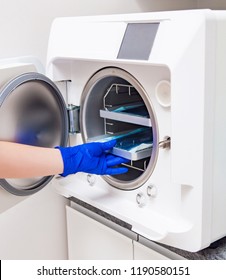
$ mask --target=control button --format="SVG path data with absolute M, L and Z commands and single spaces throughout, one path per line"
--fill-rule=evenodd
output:
M 145 206 L 146 202 L 146 196 L 145 198 L 144 194 L 140 193 L 138 195 L 137 193 L 136 200 L 136 201 L 139 206 L 140 207 L 141 207 Z
M 147 195 L 154 198 L 155 197 L 157 196 L 157 189 L 155 185 L 151 185 L 147 187 Z
M 88 174 L 87 176 L 87 180 L 90 186 L 93 186 L 95 184 L 96 180 L 96 176 L 92 174 Z

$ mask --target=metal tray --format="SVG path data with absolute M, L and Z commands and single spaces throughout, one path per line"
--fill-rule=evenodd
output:
M 146 108 L 143 104 L 137 103 L 139 104 L 134 104 L 126 105 L 118 107 L 114 107 L 106 109 L 101 109 L 100 112 L 100 117 L 129 123 L 140 125 L 144 126 L 151 127 L 151 118 L 150 120 L 147 110 L 146 112 Z
M 123 149 L 115 147 L 114 147 L 111 153 L 117 156 L 119 156 L 128 159 L 128 160 L 137 161 L 151 156 L 152 148 L 146 148 L 146 149 L 135 152 L 133 152 Z
M 110 152 L 111 153 L 118 156 L 125 158 L 129 160 L 135 161 L 146 158 L 151 156 L 152 148 L 152 132 L 151 128 L 139 128 L 134 130 L 125 132 L 123 133 L 112 135 L 102 135 L 97 137 L 91 138 L 90 138 L 88 142 L 104 142 L 109 141 L 115 139 L 117 142 L 115 146 Z

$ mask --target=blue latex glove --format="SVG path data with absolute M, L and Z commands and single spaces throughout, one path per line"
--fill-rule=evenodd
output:
M 94 142 L 92 143 L 88 143 L 72 147 L 55 147 L 60 150 L 62 157 L 64 165 L 64 172 L 59 175 L 65 176 L 79 172 L 84 172 L 92 174 L 105 175 L 113 175 L 125 173 L 129 170 L 125 167 L 113 167 L 120 164 L 128 162 L 128 160 L 123 158 L 112 155 L 106 152 L 111 149 L 116 145 L 116 141 L 114 140 L 103 143 Z

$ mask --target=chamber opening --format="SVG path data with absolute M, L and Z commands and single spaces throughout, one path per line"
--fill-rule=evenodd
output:
M 104 141 L 116 139 L 117 143 L 111 153 L 129 159 L 129 163 L 125 164 L 129 169 L 128 173 L 112 176 L 104 176 L 105 179 L 112 185 L 118 188 L 128 190 L 137 188 L 144 184 L 153 171 L 156 162 L 158 151 L 158 133 L 156 120 L 151 101 L 147 94 L 137 80 L 127 72 L 117 68 L 110 68 L 101 70 L 90 79 L 85 88 L 82 95 L 81 118 L 81 130 L 84 142 L 93 141 Z

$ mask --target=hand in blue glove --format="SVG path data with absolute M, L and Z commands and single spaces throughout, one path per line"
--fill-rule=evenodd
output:
M 102 143 L 97 142 L 84 144 L 72 147 L 55 147 L 60 150 L 62 157 L 64 165 L 64 172 L 59 175 L 65 176 L 79 172 L 84 172 L 92 174 L 105 175 L 113 175 L 125 173 L 129 170 L 125 167 L 114 167 L 117 165 L 128 162 L 128 160 L 123 158 L 112 155 L 107 153 L 107 151 L 112 149 L 115 145 L 117 141 L 113 140 L 108 142 Z

